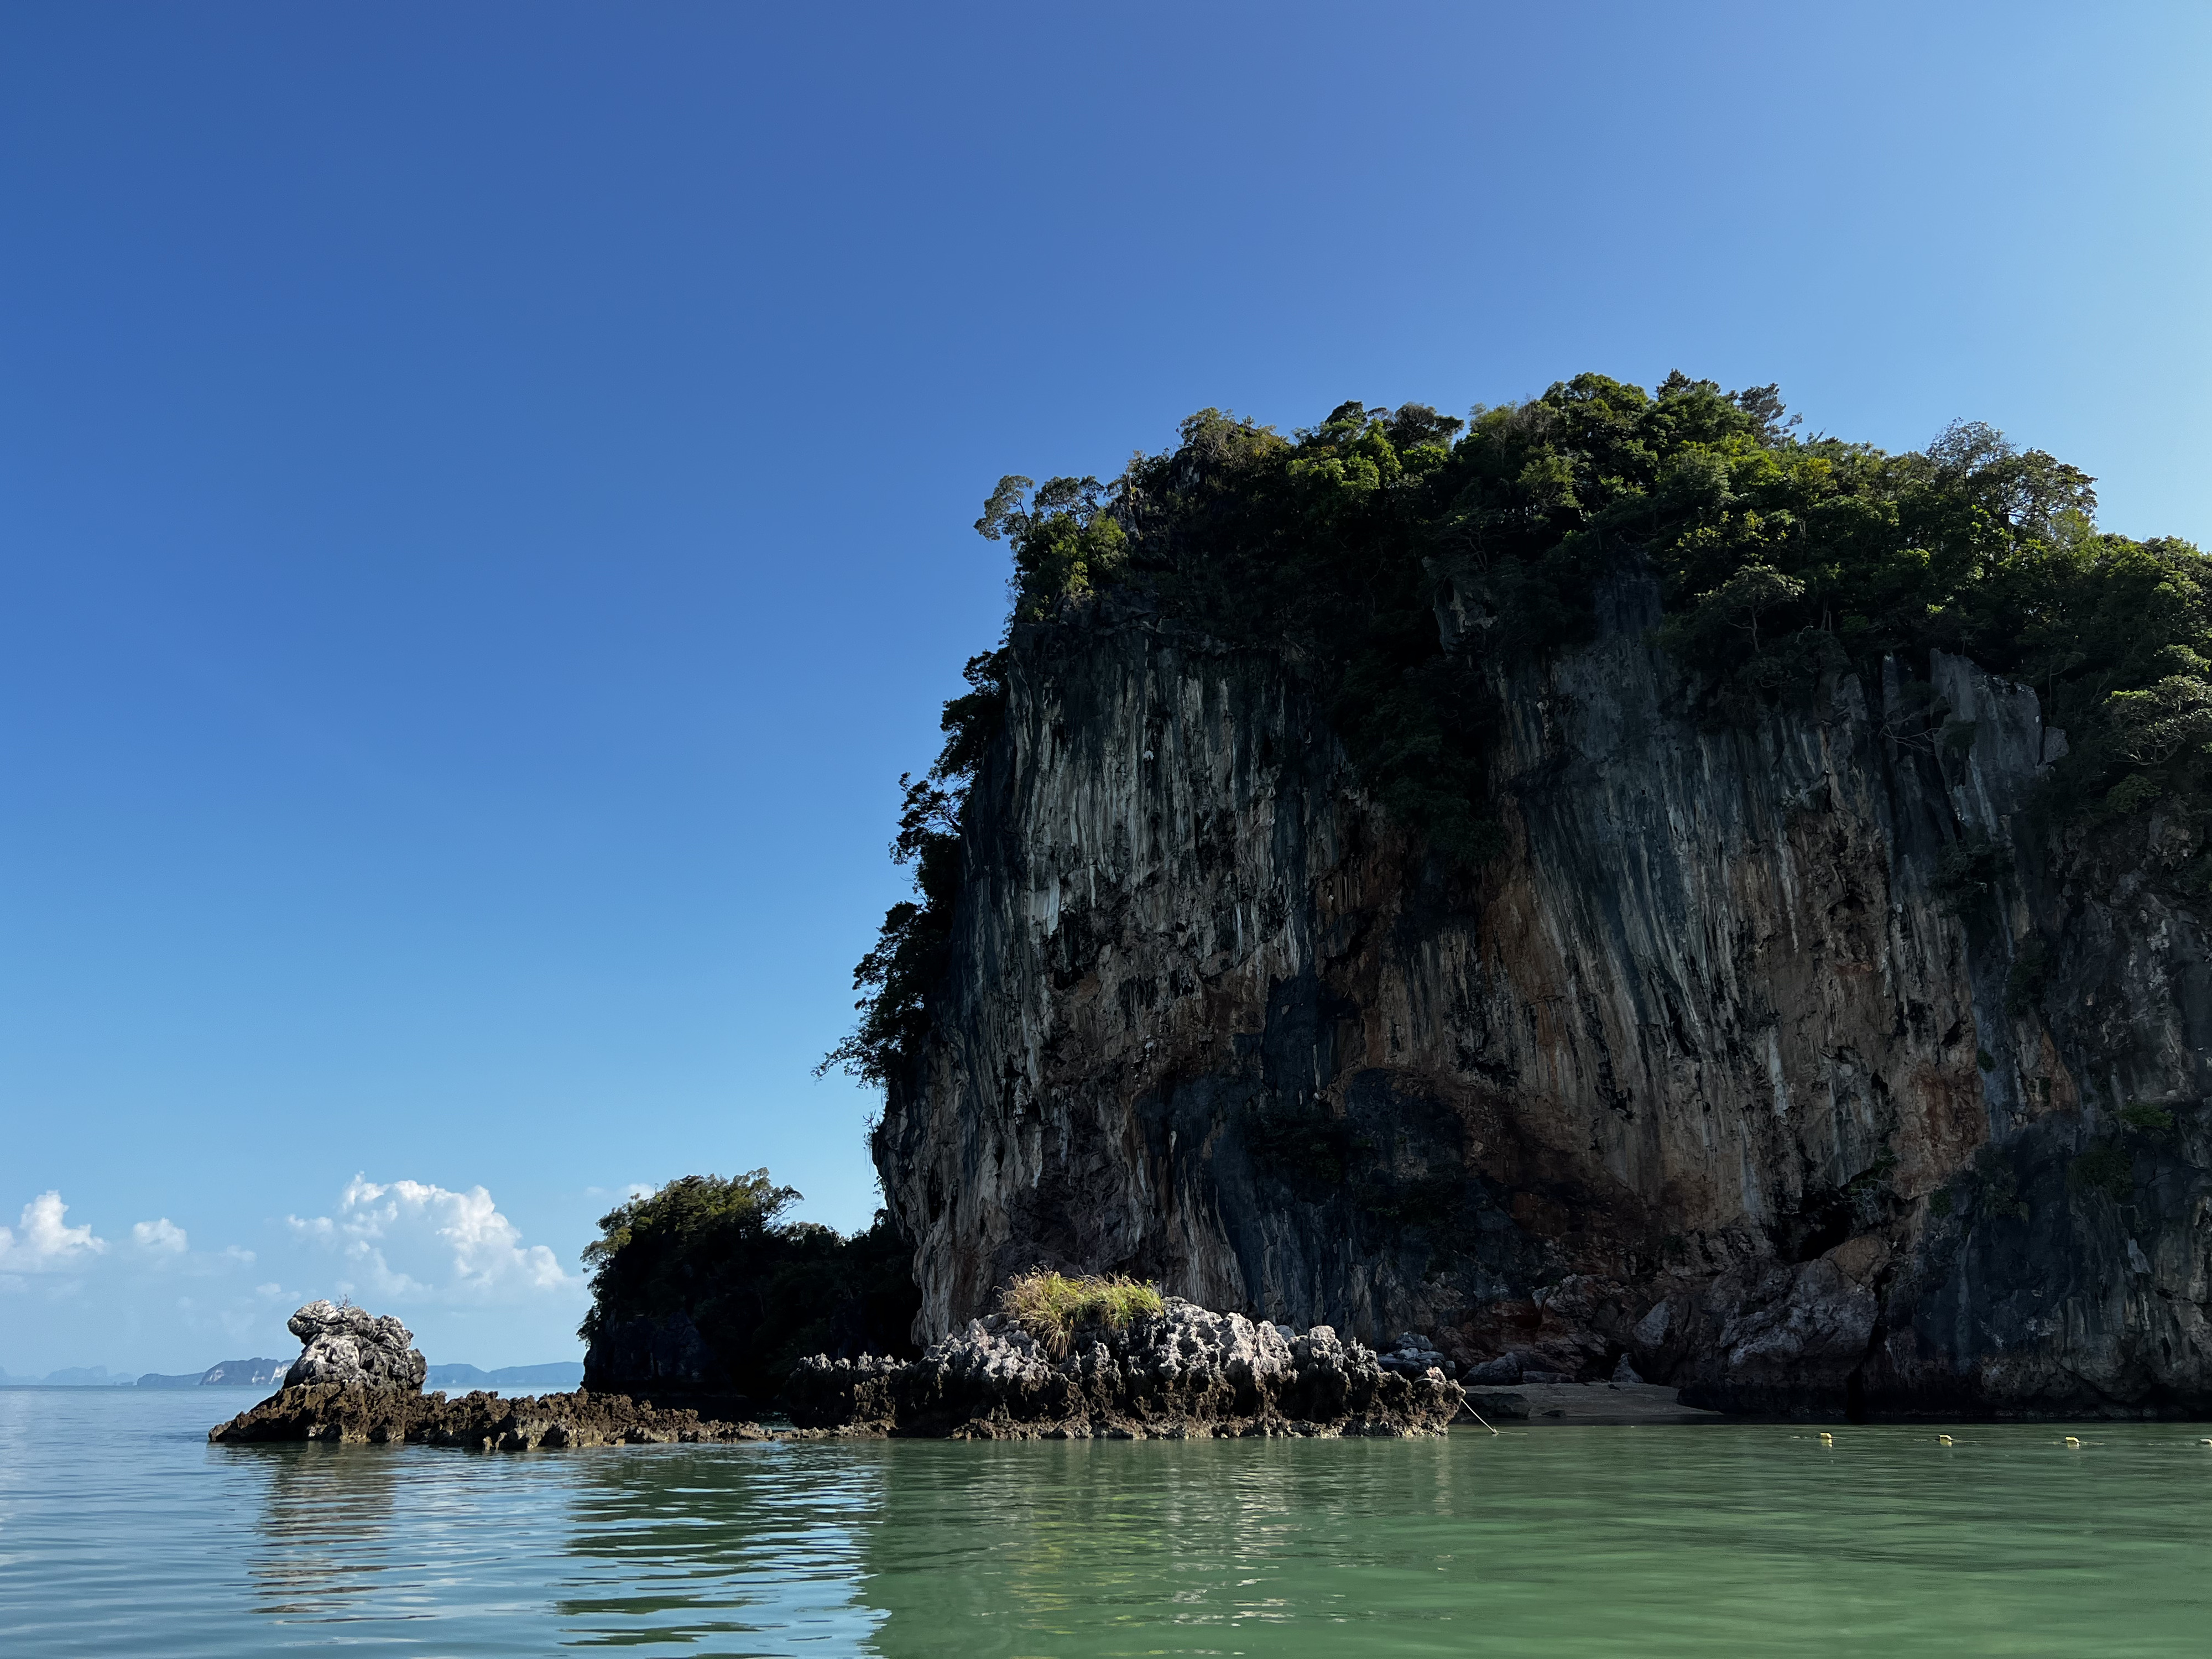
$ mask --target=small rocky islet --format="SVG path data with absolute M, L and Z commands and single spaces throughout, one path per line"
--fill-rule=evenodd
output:
M 421 1389 L 427 1366 L 399 1320 L 325 1301 L 303 1306 L 288 1323 L 304 1346 L 279 1392 L 209 1433 L 214 1443 L 297 1441 L 427 1443 L 487 1450 L 789 1438 L 891 1436 L 969 1439 L 1407 1436 L 1441 1435 L 1464 1407 L 1467 1395 L 1422 1340 L 1409 1334 L 1384 1355 L 1320 1326 L 1302 1333 L 1166 1297 L 1159 1312 L 1121 1327 L 1078 1327 L 1061 1345 L 1041 1339 L 1004 1314 L 978 1320 L 908 1361 L 879 1355 L 807 1358 L 790 1376 L 782 1397 L 795 1428 L 783 1433 L 631 1395 L 588 1391 L 511 1399 L 477 1391 L 454 1399 Z
M 976 528 L 1013 550 L 1012 609 L 998 647 L 969 660 L 936 764 L 908 785 L 895 850 L 916 878 L 855 970 L 860 1022 L 828 1059 L 883 1092 L 868 1142 L 884 1207 L 851 1237 L 781 1217 L 798 1194 L 767 1176 L 688 1176 L 613 1210 L 593 1244 L 584 1393 L 529 1401 L 423 1395 L 398 1369 L 360 1382 L 419 1403 L 366 1407 L 297 1390 L 354 1385 L 337 1361 L 247 1415 L 264 1430 L 548 1444 L 547 1434 L 732 1435 L 778 1407 L 805 1432 L 985 1436 L 1427 1432 L 1459 1407 L 1534 1418 L 1625 1409 L 1808 1417 L 2212 1414 L 2212 1312 L 2200 1242 L 2212 1170 L 2212 568 L 2189 544 L 2100 532 L 2086 474 L 1969 423 L 1908 454 L 1793 433 L 1773 386 L 1733 392 L 1677 374 L 1652 391 L 1591 374 L 1470 418 L 1349 403 L 1291 437 L 1207 410 L 1116 480 L 1003 478 Z M 1007 1289 L 1044 1270 L 1140 1277 L 1194 1298 L 1054 1332 L 1023 1324 Z M 1381 1354 L 1351 1339 L 1418 1328 Z
M 443 1392 L 422 1392 L 428 1365 L 406 1327 L 396 1316 L 371 1315 L 361 1308 L 318 1301 L 301 1307 L 287 1323 L 304 1346 L 277 1393 L 209 1432 L 213 1443 L 315 1441 L 362 1443 L 420 1443 L 489 1450 L 762 1438 L 758 1425 L 703 1418 L 694 1409 L 663 1407 L 625 1395 L 575 1392 L 509 1399 L 480 1390 L 449 1399 Z

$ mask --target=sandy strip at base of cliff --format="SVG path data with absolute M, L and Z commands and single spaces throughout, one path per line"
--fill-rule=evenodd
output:
M 1652 1384 L 1557 1383 L 1468 1389 L 1468 1407 L 1500 1428 L 1510 1423 L 1522 1426 L 1714 1423 L 1726 1420 L 1722 1413 L 1681 1405 L 1676 1389 Z M 1458 1426 L 1473 1426 L 1473 1419 L 1463 1414 Z

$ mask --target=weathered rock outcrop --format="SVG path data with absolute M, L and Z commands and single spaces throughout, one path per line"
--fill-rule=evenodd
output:
M 303 1351 L 284 1376 L 284 1387 L 331 1385 L 420 1390 L 428 1371 L 423 1355 L 412 1348 L 412 1334 L 395 1316 L 372 1316 L 362 1308 L 319 1300 L 300 1308 L 288 1322 L 288 1329 L 303 1343 Z
M 594 1395 L 585 1391 L 511 1399 L 478 1391 L 450 1401 L 443 1393 L 422 1394 L 394 1388 L 314 1384 L 290 1386 L 209 1433 L 213 1443 L 313 1441 L 358 1443 L 422 1443 L 489 1451 L 766 1438 L 757 1425 L 702 1419 L 694 1410 L 659 1409 L 623 1395 Z
M 1426 856 L 1363 795 L 1294 661 L 1225 647 L 1128 605 L 1013 630 L 1006 724 L 970 793 L 951 957 L 925 1053 L 891 1088 L 876 1152 L 892 1213 L 915 1243 L 925 1340 L 961 1330 L 1011 1273 L 1034 1265 L 1137 1274 L 1206 1304 L 1361 1334 L 1418 1327 L 1466 1366 L 1511 1355 L 1526 1372 L 1603 1378 L 1618 1366 L 1737 1408 L 2119 1411 L 2212 1409 L 2212 985 L 2203 926 L 2176 878 L 2190 842 L 2150 817 L 2094 834 L 2038 828 L 2034 792 L 2063 737 L 2041 726 L 2036 695 L 1944 653 L 1826 681 L 1807 707 L 1775 706 L 1748 726 L 1701 727 L 1653 631 L 1656 590 L 1630 581 L 1601 594 L 1596 642 L 1494 679 L 1506 722 L 1494 785 L 1511 849 L 1474 879 Z M 1447 641 L 1481 622 L 1448 592 L 1438 616 Z
M 492 1450 L 764 1437 L 756 1424 L 702 1418 L 697 1411 L 609 1393 L 578 1392 L 511 1398 L 477 1390 L 450 1401 L 444 1393 L 422 1393 L 427 1365 L 399 1319 L 321 1300 L 300 1308 L 287 1326 L 305 1345 L 278 1392 L 209 1432 L 210 1443 L 234 1443 L 274 1441 L 422 1442 Z
M 1117 1330 L 1095 1326 L 1077 1330 L 1065 1354 L 1056 1356 L 1002 1314 L 969 1322 L 963 1331 L 930 1346 L 919 1361 L 815 1357 L 801 1364 L 785 1388 L 785 1404 L 799 1428 L 964 1438 L 1201 1437 L 1237 1436 L 1413 1436 L 1443 1432 L 1465 1401 L 1462 1390 L 1408 1338 L 1388 1360 L 1322 1326 L 1301 1333 L 1169 1298 L 1164 1313 Z

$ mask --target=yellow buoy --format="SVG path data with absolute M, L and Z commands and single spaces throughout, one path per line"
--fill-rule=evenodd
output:
M 1834 1443 L 1832 1433 L 1826 1431 L 1822 1431 L 1820 1436 L 1820 1442 L 1825 1445 L 1832 1446 Z
M 1953 1437 L 1947 1434 L 1940 1434 L 1937 1437 L 1939 1443 L 1948 1446 L 1954 1443 Z
M 2069 1449 L 2079 1449 L 2083 1443 L 2079 1437 L 2069 1436 L 2065 1437 L 2064 1443 Z

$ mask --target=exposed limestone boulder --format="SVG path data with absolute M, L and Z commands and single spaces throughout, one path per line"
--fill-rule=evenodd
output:
M 288 1328 L 303 1342 L 303 1352 L 285 1375 L 284 1387 L 333 1385 L 420 1393 L 427 1373 L 427 1364 L 422 1353 L 412 1347 L 412 1334 L 395 1316 L 372 1316 L 362 1308 L 319 1300 L 300 1308 L 288 1322 Z
M 1060 1355 L 1001 1314 L 977 1321 L 905 1364 L 875 1356 L 834 1360 L 817 1355 L 800 1364 L 786 1385 L 786 1407 L 801 1429 L 964 1438 L 1168 1437 L 1262 1435 L 1405 1436 L 1443 1433 L 1465 1400 L 1462 1389 L 1439 1368 L 1383 1364 L 1374 1352 L 1320 1325 L 1302 1334 L 1168 1297 L 1164 1313 L 1119 1328 L 1079 1327 Z

